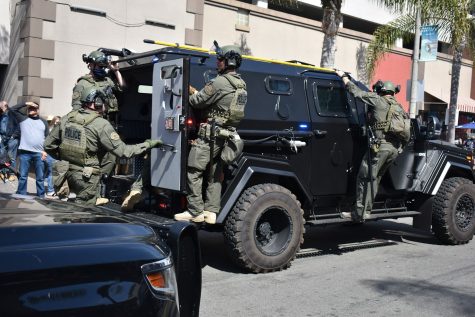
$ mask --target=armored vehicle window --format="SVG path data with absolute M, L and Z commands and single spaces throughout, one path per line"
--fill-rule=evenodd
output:
M 317 110 L 318 114 L 322 116 L 343 117 L 348 117 L 350 114 L 350 109 L 349 109 L 345 90 L 340 86 L 332 82 L 328 83 L 319 83 L 315 82 L 313 85 L 313 92 L 315 105 Z
M 267 91 L 272 94 L 287 95 L 291 95 L 293 90 L 292 87 L 292 82 L 287 78 L 269 76 L 265 78 L 265 83 Z

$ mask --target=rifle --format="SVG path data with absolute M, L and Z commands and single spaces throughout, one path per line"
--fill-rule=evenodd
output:
M 105 198 L 106 196 L 107 190 L 108 174 L 102 174 L 100 180 L 100 197 L 101 197 Z
M 367 104 L 365 104 L 365 114 L 366 118 L 365 122 L 367 131 L 366 135 L 367 137 L 367 152 L 368 178 L 370 182 L 365 183 L 370 186 L 371 200 L 371 207 L 374 202 L 374 194 L 372 168 L 372 148 L 378 146 L 378 141 L 368 123 L 367 116 Z M 367 191 L 367 187 L 366 185 L 364 196 L 363 194 L 364 203 L 363 201 L 364 206 L 364 210 L 366 211 L 367 205 L 366 199 Z M 361 216 L 364 217 L 364 214 Z
M 214 150 L 216 138 L 215 132 L 216 124 L 215 120 L 214 119 L 211 121 L 210 138 L 210 156 L 208 180 L 210 182 L 212 182 L 213 178 L 213 173 L 214 155 Z
M 111 49 L 107 48 L 99 48 L 98 51 L 102 52 L 107 56 L 127 57 L 133 53 L 128 49 L 126 48 L 122 48 L 122 50 Z M 136 60 L 132 59 L 129 59 L 125 61 L 130 65 L 133 66 L 136 64 Z

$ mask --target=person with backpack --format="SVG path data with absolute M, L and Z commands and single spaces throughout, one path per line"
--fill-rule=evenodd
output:
M 360 99 L 368 106 L 367 115 L 367 119 L 368 129 L 373 133 L 376 140 L 363 158 L 357 177 L 356 200 L 356 204 L 352 213 L 346 212 L 341 213 L 342 218 L 351 219 L 356 222 L 362 222 L 370 216 L 372 205 L 378 189 L 382 177 L 389 167 L 401 152 L 410 139 L 410 121 L 409 117 L 402 107 L 393 96 L 399 92 L 399 86 L 395 86 L 391 81 L 378 81 L 373 87 L 373 92 L 367 92 L 362 90 L 354 83 L 349 78 L 348 74 L 340 70 L 335 70 L 336 74 L 341 77 L 348 91 L 356 98 Z
M 127 145 L 122 141 L 110 122 L 102 117 L 105 107 L 105 96 L 94 87 L 87 87 L 82 92 L 81 96 L 82 108 L 78 110 L 74 110 L 63 116 L 58 125 L 54 126 L 44 143 L 45 151 L 56 160 L 53 180 L 55 188 L 61 187 L 66 180 L 70 190 L 76 194 L 76 202 L 85 205 L 96 205 L 100 193 L 101 161 L 106 153 L 112 152 L 116 156 L 120 158 L 129 158 L 143 153 L 152 148 L 162 146 L 161 140 L 146 140 L 142 143 L 131 145 Z
M 190 86 L 190 91 L 189 103 L 192 108 L 201 110 L 205 121 L 200 124 L 197 138 L 192 143 L 188 158 L 188 165 L 187 178 L 189 193 L 187 197 L 188 207 L 186 211 L 175 215 L 175 220 L 212 223 L 216 223 L 216 216 L 220 210 L 222 167 L 223 163 L 229 163 L 239 155 L 242 150 L 243 143 L 235 129 L 244 115 L 244 110 L 247 100 L 246 83 L 236 71 L 240 67 L 242 59 L 240 50 L 238 46 L 230 45 L 220 48 L 215 40 L 218 76 L 213 80 L 206 84 L 202 90 L 198 91 Z M 205 172 L 208 168 L 209 173 L 206 178 L 207 186 L 204 198 L 202 194 Z

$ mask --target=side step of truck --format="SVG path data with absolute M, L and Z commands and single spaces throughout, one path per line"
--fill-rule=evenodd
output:
M 382 212 L 382 210 L 373 210 L 370 216 L 365 221 L 370 221 L 374 220 L 395 218 L 408 217 L 412 217 L 422 214 L 417 211 L 388 211 Z M 331 214 L 332 218 L 324 217 L 306 221 L 306 224 L 313 225 L 322 225 L 342 223 L 350 223 L 353 221 L 349 219 L 343 219 L 339 217 L 339 214 Z M 331 215 L 326 215 L 329 216 Z

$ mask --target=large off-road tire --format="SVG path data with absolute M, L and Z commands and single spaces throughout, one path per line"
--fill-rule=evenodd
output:
M 454 245 L 468 243 L 473 237 L 475 230 L 475 185 L 470 181 L 464 178 L 454 177 L 443 181 L 434 199 L 433 206 L 432 225 L 432 229 L 436 237 L 444 243 Z
M 241 195 L 227 219 L 225 225 L 224 235 L 232 257 L 238 266 L 255 273 L 271 272 L 288 268 L 298 252 L 303 241 L 304 227 L 303 211 L 300 203 L 295 196 L 287 189 L 277 184 L 259 184 L 246 189 Z

